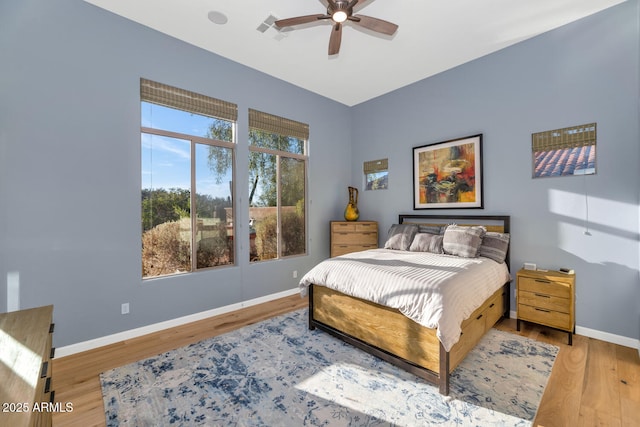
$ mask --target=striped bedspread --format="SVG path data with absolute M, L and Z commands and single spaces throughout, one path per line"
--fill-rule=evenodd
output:
M 492 294 L 510 280 L 507 266 L 484 257 L 468 258 L 424 252 L 410 252 L 386 249 L 373 249 L 328 259 L 318 264 L 300 280 L 301 295 L 306 295 L 309 284 L 326 286 L 346 294 L 396 309 L 419 324 L 429 328 L 437 328 L 437 336 L 448 352 L 459 339 L 462 322 Z

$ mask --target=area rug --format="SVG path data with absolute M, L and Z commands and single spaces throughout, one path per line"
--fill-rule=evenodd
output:
M 437 387 L 375 357 L 361 351 L 321 331 L 307 329 L 307 310 L 303 309 L 103 373 L 101 379 L 107 426 L 426 426 L 430 425 L 483 426 L 528 426 L 532 423 L 558 351 L 557 347 L 498 330 L 492 329 L 452 374 L 450 397 L 439 395 Z

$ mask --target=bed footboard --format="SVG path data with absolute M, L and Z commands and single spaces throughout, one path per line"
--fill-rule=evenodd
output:
M 322 330 L 362 350 L 374 355 L 438 386 L 440 394 L 449 395 L 449 375 L 481 338 L 505 313 L 505 302 L 509 295 L 509 283 L 493 295 L 463 323 L 460 341 L 448 353 L 436 337 L 436 330 L 421 326 L 394 309 L 349 296 L 322 286 L 313 285 L 309 286 L 309 328 Z

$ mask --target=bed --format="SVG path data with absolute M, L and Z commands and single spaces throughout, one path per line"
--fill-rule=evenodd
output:
M 398 224 L 393 225 L 384 248 L 352 253 L 325 260 L 314 267 L 300 281 L 301 293 L 309 298 L 309 328 L 323 330 L 356 347 L 402 368 L 438 386 L 441 394 L 448 395 L 450 374 L 482 337 L 500 318 L 509 314 L 510 291 L 509 256 L 510 216 L 460 215 L 399 215 Z M 457 253 L 455 234 L 474 240 L 477 252 L 474 257 L 466 245 Z M 438 255 L 431 243 L 443 241 L 437 235 L 443 236 L 447 253 Z M 407 230 L 415 231 L 412 236 Z

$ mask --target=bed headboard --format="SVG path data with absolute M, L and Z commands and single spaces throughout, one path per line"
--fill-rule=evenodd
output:
M 439 225 L 445 225 L 454 223 L 461 226 L 465 226 L 480 225 L 485 227 L 488 231 L 511 234 L 510 229 L 510 216 L 506 215 L 430 215 L 408 214 L 399 214 L 399 224 Z M 505 262 L 510 268 L 510 254 L 508 249 Z

